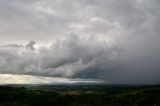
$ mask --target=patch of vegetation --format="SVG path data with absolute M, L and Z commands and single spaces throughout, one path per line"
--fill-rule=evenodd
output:
M 36 87 L 31 88 L 17 87 L 5 86 L 1 86 L 0 89 L 0 106 L 147 106 L 152 105 L 152 106 L 156 105 L 160 105 L 160 86 L 149 86 L 135 87 L 123 86 L 103 87 L 99 87 L 98 89 L 94 87 L 89 87 L 89 89 L 84 89 L 79 86 L 77 89 L 66 89 L 70 87 L 68 87 L 61 89 L 59 89 L 47 90 Z

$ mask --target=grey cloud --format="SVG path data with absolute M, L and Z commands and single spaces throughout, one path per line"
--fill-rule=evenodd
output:
M 160 59 L 160 35 L 159 37 L 160 27 L 159 23 L 160 19 L 160 11 L 159 13 L 160 4 L 159 0 L 120 0 L 122 1 L 114 0 L 52 0 L 54 1 L 48 0 L 44 1 L 40 0 L 15 0 L 17 1 L 9 0 L 0 1 L 0 40 L 2 45 L 9 43 L 9 45 L 1 46 L 0 49 L 0 73 L 25 74 L 48 76 L 58 76 L 72 78 L 84 78 L 99 79 L 115 83 L 160 83 L 159 79 L 160 75 L 159 67 Z M 53 44 L 48 47 L 44 46 L 40 46 L 40 48 L 36 48 L 39 42 L 41 45 L 51 43 Z M 34 39 L 37 43 L 31 41 L 27 44 L 23 43 L 32 39 Z M 18 43 L 14 44 L 10 44 L 10 40 Z
M 79 37 L 76 35 L 72 35 L 62 40 L 58 40 L 54 43 L 49 48 L 45 47 L 40 48 L 35 50 L 36 51 L 31 51 L 26 48 L 22 48 L 18 50 L 13 51 L 13 49 L 1 49 L 0 53 L 1 65 L 1 73 L 24 74 L 43 76 L 65 77 L 69 78 L 94 79 L 105 80 L 114 83 L 158 83 L 158 79 L 160 74 L 158 70 L 160 68 L 158 64 L 160 61 L 159 54 L 160 52 L 154 52 L 150 53 L 142 50 L 133 52 L 127 47 L 122 49 L 117 46 L 109 46 L 107 42 L 94 39 L 97 36 L 88 38 Z M 156 50 L 151 50 L 154 51 Z
M 18 48 L 23 47 L 23 45 L 15 44 L 10 44 L 6 45 L 0 46 L 2 48 Z
M 8 49 L 2 48 L 0 52 L 1 54 L 1 60 L 5 64 L 1 64 L 1 72 L 5 73 L 30 74 L 38 75 L 51 76 L 72 77 L 74 77 L 74 73 L 75 74 L 80 71 L 85 71 L 85 69 L 92 66 L 96 64 L 96 60 L 98 60 L 98 58 L 102 58 L 103 55 L 106 60 L 107 63 L 111 57 L 112 59 L 112 52 L 116 52 L 116 49 L 114 49 L 110 47 L 108 47 L 107 42 L 101 42 L 95 39 L 92 39 L 92 43 L 90 43 L 91 38 L 79 38 L 79 37 L 75 35 L 71 35 L 70 37 L 63 40 L 60 40 L 55 43 L 49 48 L 40 48 L 34 51 L 31 51 L 26 48 L 16 49 L 14 52 L 12 47 Z
M 32 50 L 36 49 L 34 47 L 34 46 L 36 43 L 36 42 L 32 40 L 25 46 L 28 48 Z

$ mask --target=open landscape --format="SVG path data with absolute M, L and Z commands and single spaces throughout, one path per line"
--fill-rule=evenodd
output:
M 6 85 L 0 87 L 0 106 L 159 106 L 160 104 L 160 85 L 144 86 L 137 86 L 117 85 Z
M 160 106 L 160 0 L 0 0 L 0 106 Z

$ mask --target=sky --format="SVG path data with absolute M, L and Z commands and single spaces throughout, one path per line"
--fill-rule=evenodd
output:
M 160 84 L 160 70 L 160 24 L 160 0 L 0 0 L 0 84 L 15 83 L 63 83 L 90 82 L 103 82 L 113 84 Z

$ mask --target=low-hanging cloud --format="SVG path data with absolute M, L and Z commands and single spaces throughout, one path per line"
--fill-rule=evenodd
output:
M 110 47 L 108 46 L 106 41 L 100 41 L 94 38 L 79 38 L 79 37 L 75 35 L 71 35 L 71 36 L 66 38 L 66 39 L 61 40 L 57 40 L 55 43 L 48 47 L 39 47 L 39 48 L 35 50 L 31 48 L 32 49 L 28 49 L 28 45 L 32 43 L 32 41 L 30 41 L 27 45 L 11 46 L 14 45 L 19 45 L 17 44 L 12 44 L 0 48 L 0 55 L 1 65 L 0 63 L 1 70 L 0 72 L 3 73 L 24 74 L 30 74 L 46 76 L 70 77 L 74 77 L 79 71 L 85 71 L 87 68 L 92 67 L 97 64 L 96 61 L 98 62 L 98 60 L 102 58 L 107 60 L 104 61 L 106 62 L 111 60 L 116 55 L 118 49 L 114 47 Z
M 111 45 L 113 46 L 109 45 L 105 40 L 101 40 L 96 37 L 92 37 L 86 38 L 75 35 L 70 35 L 72 36 L 66 38 L 62 40 L 58 40 L 50 46 L 46 47 L 40 47 L 34 50 L 32 49 L 28 49 L 28 47 L 24 45 L 22 46 L 6 46 L 0 49 L 0 62 L 1 60 L 0 69 L 0 73 L 19 74 L 33 75 L 40 76 L 44 76 L 68 78 L 95 79 L 99 80 L 103 80 L 114 83 L 137 83 L 135 82 L 142 83 L 158 83 L 158 78 L 160 75 L 159 68 L 160 68 L 158 63 L 160 62 L 159 54 L 156 50 L 152 50 L 152 52 L 148 51 L 148 47 L 141 49 L 138 51 L 135 49 L 136 51 L 133 50 L 134 48 L 128 48 L 128 46 L 125 48 L 121 48 L 121 46 Z

